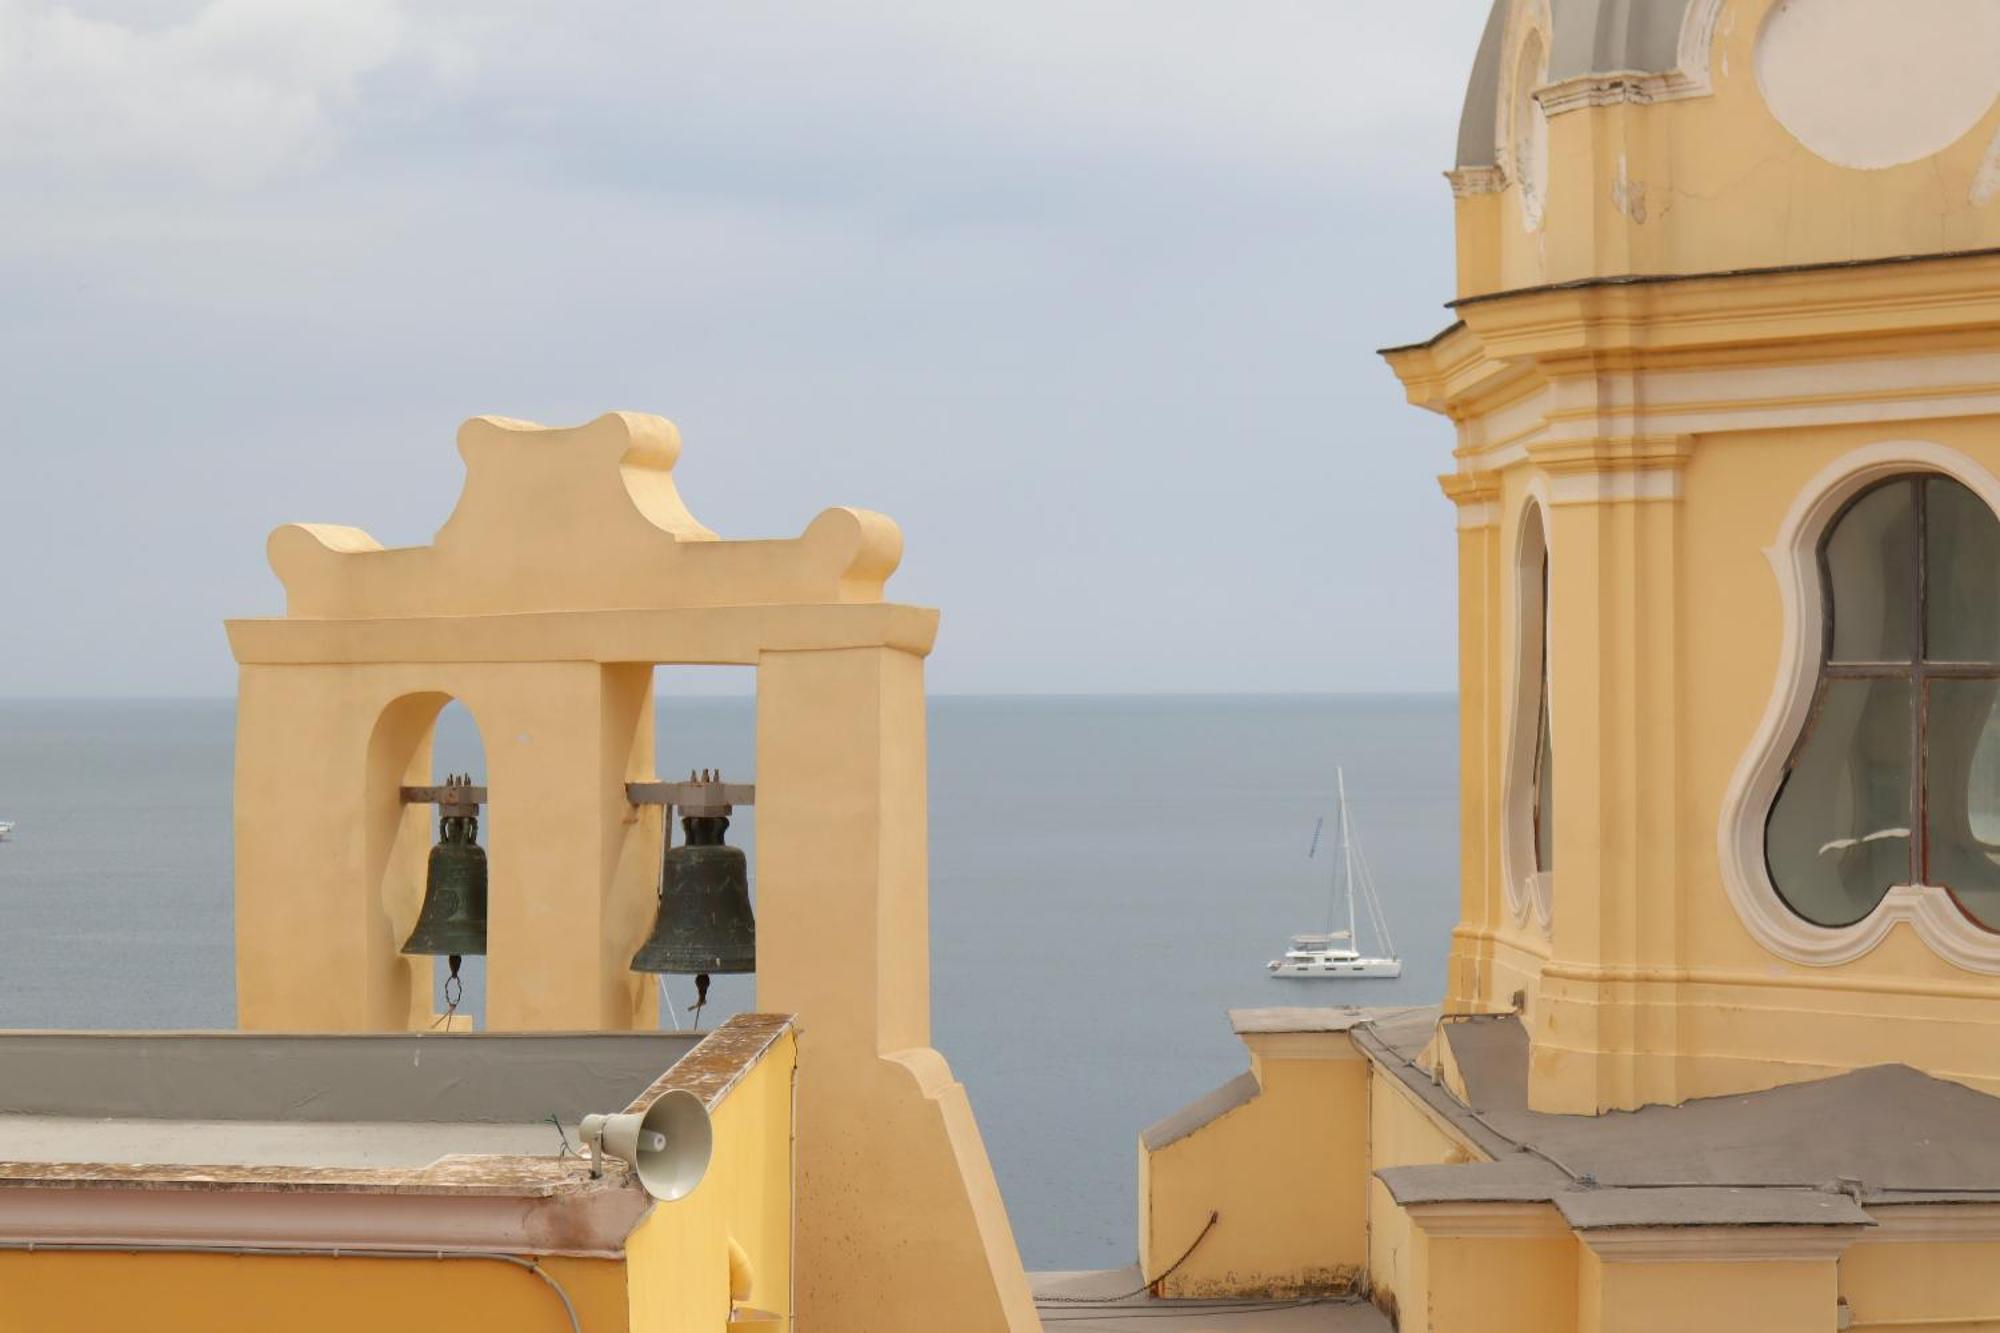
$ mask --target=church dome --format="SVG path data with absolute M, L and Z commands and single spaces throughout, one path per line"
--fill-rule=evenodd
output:
M 1546 0 L 1548 29 L 1546 81 L 1556 84 L 1594 76 L 1671 76 L 1679 71 L 1691 5 L 1713 12 L 1716 6 L 1695 0 Z M 1510 15 L 1518 0 L 1495 0 L 1475 57 L 1459 129 L 1456 166 L 1497 166 L 1503 65 Z M 1543 7 L 1524 3 L 1524 10 Z
M 1459 296 L 1473 296 L 1559 283 L 1854 262 L 2000 248 L 2000 0 L 1496 0 L 1487 18 L 1471 69 L 1450 178 L 1458 203 Z

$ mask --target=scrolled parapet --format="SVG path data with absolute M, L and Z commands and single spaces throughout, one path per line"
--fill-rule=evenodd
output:
M 900 562 L 902 537 L 893 519 L 861 509 L 824 510 L 798 538 L 726 542 L 693 517 L 671 476 L 681 450 L 680 432 L 663 417 L 614 411 L 581 426 L 559 429 L 494 416 L 468 419 L 457 438 L 467 474 L 458 504 L 429 546 L 386 549 L 360 528 L 292 523 L 275 530 L 267 544 L 271 566 L 287 589 L 289 618 L 360 619 L 618 609 L 638 610 L 740 605 L 880 602 L 884 583 Z

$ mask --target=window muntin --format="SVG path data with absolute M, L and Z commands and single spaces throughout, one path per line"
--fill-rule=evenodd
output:
M 1765 859 L 1772 883 L 1790 910 L 1816 924 L 1837 928 L 1859 922 L 1898 884 L 1937 884 L 1980 926 L 2000 930 L 2000 686 L 2000 522 L 1984 502 L 1957 481 L 1934 473 L 1894 477 L 1861 493 L 1838 513 L 1818 548 L 1825 626 L 1818 686 L 1806 729 L 1795 747 L 1765 825 Z

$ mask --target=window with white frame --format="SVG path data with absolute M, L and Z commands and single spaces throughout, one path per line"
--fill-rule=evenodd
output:
M 1823 627 L 1816 694 L 1764 823 L 1764 853 L 1770 881 L 1789 910 L 1815 925 L 1840 928 L 1862 920 L 1898 885 L 1936 885 L 1979 927 L 2000 932 L 2000 611 L 2000 518 L 1960 481 L 1935 473 L 1906 473 L 1875 483 L 1849 500 L 1825 530 L 1817 550 Z
M 1546 931 L 1552 923 L 1555 838 L 1552 699 L 1550 690 L 1548 601 L 1550 590 L 1550 560 L 1543 507 L 1539 499 L 1529 497 L 1520 510 L 1513 567 L 1515 633 L 1510 647 L 1514 656 L 1503 781 L 1504 820 L 1502 840 L 1507 900 L 1517 920 L 1525 920 L 1531 910 Z

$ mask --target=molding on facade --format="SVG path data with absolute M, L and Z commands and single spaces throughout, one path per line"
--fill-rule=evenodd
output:
M 1874 1205 L 1868 1210 L 1877 1225 L 1866 1234 L 1868 1241 L 1938 1243 L 2000 1243 L 2000 1202 Z
M 1443 173 L 1451 188 L 1454 198 L 1460 198 L 1501 193 L 1507 188 L 1509 182 L 1506 173 L 1500 166 L 1460 166 Z
M 1816 556 L 1819 540 L 1846 502 L 1866 486 L 1899 473 L 1928 470 L 1958 479 L 2000 514 L 2000 479 L 1967 455 L 1932 441 L 1904 441 L 1875 444 L 1842 455 L 1807 483 L 1782 522 L 1776 540 L 1765 552 L 1778 582 L 1782 607 L 1780 658 L 1774 690 L 1724 798 L 1718 829 L 1719 856 L 1726 893 L 1747 930 L 1766 950 L 1795 963 L 1824 967 L 1852 962 L 1875 949 L 1898 923 L 1907 923 L 1929 949 L 1948 962 L 1971 972 L 2000 975 L 2000 935 L 1982 928 L 1959 910 L 1942 887 L 1918 884 L 1893 886 L 1869 915 L 1851 926 L 1835 928 L 1813 924 L 1788 909 L 1770 880 L 1764 857 L 1764 828 L 1787 761 L 1809 711 L 1819 678 L 1822 605 Z
M 1431 1238 L 1536 1238 L 1569 1236 L 1571 1229 L 1555 1205 L 1544 1202 L 1451 1202 L 1447 1203 L 1415 1203 L 1402 1206 L 1408 1216 Z
M 0 1241 L 176 1248 L 204 1245 L 310 1250 L 348 1248 L 562 1255 L 622 1259 L 625 1240 L 649 1204 L 637 1188 L 609 1188 L 540 1197 L 500 1194 L 448 1195 L 330 1190 L 167 1189 L 50 1186 L 0 1190 Z
M 1750 1226 L 1675 1226 L 1606 1228 L 1576 1231 L 1577 1236 L 1605 1261 L 1620 1263 L 1720 1263 L 1834 1260 L 1867 1230 L 1857 1225 L 1794 1226 L 1790 1225 Z
M 1456 527 L 1458 531 L 1471 531 L 1489 528 L 1497 525 L 1500 511 L 1498 503 L 1493 501 L 1482 501 L 1459 505 L 1457 512 Z
M 1678 469 L 1619 470 L 1562 474 L 1551 478 L 1550 503 L 1556 505 L 1679 500 L 1681 494 L 1680 475 Z
M 1676 67 L 1666 71 L 1623 70 L 1594 72 L 1551 82 L 1534 93 L 1549 117 L 1589 107 L 1629 104 L 1639 105 L 1711 95 L 1714 90 L 1711 69 L 1714 36 L 1724 0 L 1696 0 L 1686 10 L 1678 44 Z
M 1441 491 L 1457 508 L 1456 528 L 1462 532 L 1498 525 L 1500 516 L 1500 484 L 1496 472 L 1481 469 L 1447 473 L 1438 476 L 1437 480 Z
M 1351 1061 L 1365 1058 L 1346 1031 L 1310 1032 L 1240 1032 L 1236 1034 L 1249 1051 L 1261 1060 L 1294 1060 Z

